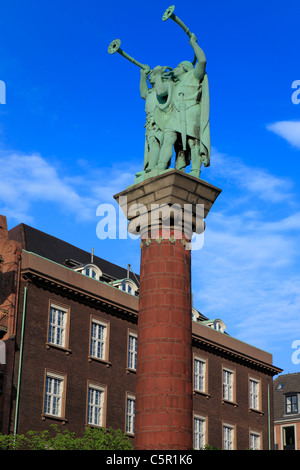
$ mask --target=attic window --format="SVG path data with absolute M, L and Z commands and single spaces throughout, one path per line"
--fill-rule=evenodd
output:
M 220 319 L 216 319 L 214 320 L 209 320 L 202 322 L 204 324 L 216 330 L 217 331 L 224 333 L 226 327 L 225 323 L 221 320 Z
M 198 311 L 193 307 L 192 308 L 192 321 L 199 322 L 200 320 L 200 316 Z
M 138 289 L 137 285 L 129 278 L 124 278 L 126 279 L 120 280 L 115 281 L 111 284 L 115 287 L 117 287 L 124 292 L 134 295 L 135 295 Z
M 290 394 L 285 397 L 285 410 L 286 414 L 297 414 L 298 412 L 298 394 L 296 393 L 294 394 Z
M 277 387 L 277 391 L 278 389 L 279 391 L 283 389 L 284 385 L 284 383 L 279 383 Z
M 99 280 L 102 274 L 101 270 L 96 266 L 92 264 L 89 264 L 82 267 L 76 269 L 74 270 L 93 279 Z

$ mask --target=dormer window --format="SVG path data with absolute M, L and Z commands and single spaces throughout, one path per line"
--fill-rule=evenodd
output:
M 74 270 L 93 279 L 100 280 L 102 273 L 100 269 L 95 265 L 91 264 L 89 264 L 87 265 L 79 267 Z
M 193 307 L 192 308 L 192 321 L 199 322 L 200 316 L 198 311 Z
M 209 320 L 202 322 L 204 324 L 216 330 L 217 331 L 224 333 L 225 329 L 226 329 L 226 325 L 225 324 L 222 320 L 218 319 L 213 319 L 215 320 Z
M 129 278 L 125 278 L 125 279 L 114 281 L 112 284 L 113 286 L 118 288 L 124 292 L 134 295 L 135 295 L 138 290 L 138 288 L 136 284 Z
M 296 393 L 291 393 L 285 396 L 285 413 L 288 414 L 298 414 L 298 394 Z

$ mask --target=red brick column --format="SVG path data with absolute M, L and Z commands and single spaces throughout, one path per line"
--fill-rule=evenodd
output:
M 192 348 L 191 315 L 191 251 L 186 248 L 184 235 L 190 239 L 194 232 L 198 234 L 203 232 L 205 219 L 221 190 L 204 181 L 177 170 L 170 169 L 131 186 L 114 196 L 129 222 L 128 232 L 141 235 L 141 260 L 138 327 L 137 373 L 135 423 L 135 448 L 141 450 L 189 450 L 193 448 L 192 390 Z
M 161 231 L 151 239 L 142 238 L 141 247 L 140 298 L 138 329 L 137 377 L 135 427 L 135 449 L 139 450 L 154 449 L 179 450 L 192 449 L 193 441 L 192 408 L 192 377 L 191 292 L 191 252 L 185 248 L 185 241 L 182 234 L 173 230 L 166 239 Z

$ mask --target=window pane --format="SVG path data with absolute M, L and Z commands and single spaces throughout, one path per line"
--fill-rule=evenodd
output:
M 50 376 L 47 376 L 46 379 L 45 395 L 44 408 L 44 413 L 56 416 L 61 416 L 62 388 L 63 390 L 63 380 L 61 379 Z
M 194 448 L 197 450 L 203 449 L 205 445 L 205 421 L 202 419 L 194 417 Z
M 223 397 L 225 400 L 232 401 L 233 399 L 233 374 L 232 372 L 227 370 L 223 370 Z
M 250 407 L 254 409 L 258 409 L 259 407 L 259 384 L 257 381 L 250 379 Z
M 49 332 L 48 341 L 53 344 L 63 347 L 65 346 L 65 331 L 67 314 L 66 311 L 60 310 L 55 307 L 51 307 L 50 310 L 49 328 Z
M 126 432 L 129 433 L 133 434 L 134 432 L 135 412 L 135 399 L 133 398 L 129 398 L 128 396 L 127 400 L 127 404 L 126 423 Z
M 103 420 L 103 411 L 104 395 L 104 391 L 96 388 L 90 387 L 89 386 L 88 397 L 88 424 L 96 425 L 98 426 L 102 426 Z
M 223 449 L 226 450 L 233 450 L 233 428 L 232 428 L 228 426 L 224 426 L 223 429 Z
M 194 389 L 200 391 L 204 392 L 205 390 L 205 362 L 202 361 L 198 359 L 194 359 Z
M 104 325 L 94 322 L 92 322 L 91 327 L 91 339 L 90 352 L 91 356 L 101 359 L 105 360 L 105 349 L 106 337 L 107 327 Z
M 251 433 L 250 436 L 250 448 L 254 450 L 260 450 L 260 435 L 259 435 L 255 433 Z
M 136 370 L 137 352 L 137 337 L 132 335 L 129 335 L 129 341 L 128 360 L 128 368 L 135 370 Z

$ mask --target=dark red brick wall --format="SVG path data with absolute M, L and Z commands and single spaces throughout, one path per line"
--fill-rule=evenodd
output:
M 206 418 L 207 422 L 207 444 L 222 450 L 222 429 L 223 423 L 235 426 L 235 448 L 239 450 L 244 450 L 249 449 L 249 430 L 262 433 L 262 445 L 265 450 L 269 450 L 268 407 L 268 380 L 270 385 L 269 389 L 270 409 L 271 413 L 273 409 L 272 378 L 263 372 L 234 360 L 228 358 L 224 358 L 212 352 L 202 350 L 194 346 L 193 349 L 194 354 L 206 360 L 208 380 L 207 389 L 207 393 L 203 394 L 195 391 L 193 397 L 193 408 L 194 414 Z M 222 399 L 222 375 L 223 367 L 228 368 L 235 371 L 235 391 L 236 395 L 233 403 L 227 402 Z M 254 377 L 261 381 L 261 396 L 262 400 L 260 411 L 254 411 L 249 408 L 249 377 Z M 273 449 L 273 417 L 271 414 L 270 436 L 270 441 Z
M 100 384 L 107 385 L 107 415 L 106 426 L 125 430 L 125 397 L 126 391 L 135 393 L 135 373 L 127 372 L 127 340 L 128 328 L 136 330 L 136 325 L 131 322 L 52 292 L 47 291 L 29 282 L 28 286 L 21 386 L 18 426 L 18 434 L 31 430 L 41 430 L 47 428 L 54 422 L 63 428 L 80 434 L 84 431 L 86 420 L 87 390 L 87 382 L 91 381 Z M 44 385 L 45 368 L 67 376 L 65 423 L 49 418 L 43 419 Z M 70 307 L 70 337 L 69 346 L 70 352 L 53 347 L 47 348 L 47 335 L 49 300 L 61 303 Z M 96 360 L 89 361 L 90 315 L 94 315 L 110 322 L 109 364 L 103 363 Z M 18 325 L 18 344 L 20 344 L 21 318 L 19 314 Z M 16 365 L 14 386 L 17 387 L 17 363 Z

